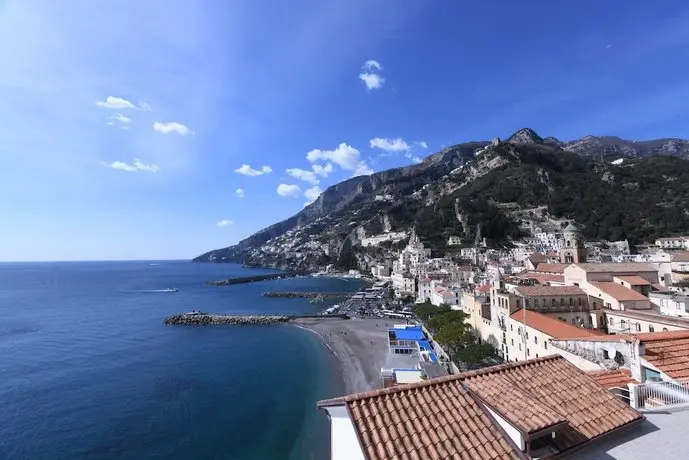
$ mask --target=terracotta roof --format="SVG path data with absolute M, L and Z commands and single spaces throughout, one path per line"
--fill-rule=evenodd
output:
M 689 262 L 689 251 L 683 251 L 685 252 L 680 252 L 673 255 L 672 260 L 674 262 Z
M 534 265 L 538 265 L 540 263 L 544 263 L 548 261 L 547 257 L 543 254 L 537 252 L 533 254 L 528 258 Z
M 649 265 L 641 263 L 634 263 L 631 262 L 627 263 L 603 263 L 599 264 L 591 263 L 584 263 L 572 264 L 590 273 L 611 273 L 618 272 L 622 273 L 627 272 L 657 272 L 657 269 Z
M 485 285 L 482 285 L 475 288 L 476 291 L 485 292 L 486 292 L 490 291 L 491 285 L 489 284 Z
M 670 289 L 660 284 L 652 284 L 651 287 L 651 292 L 658 292 L 662 293 L 669 292 L 675 292 Z
M 520 294 L 527 297 L 544 296 L 562 296 L 585 295 L 585 292 L 577 286 L 519 286 L 515 289 Z
M 622 369 L 610 370 L 592 371 L 587 373 L 592 377 L 600 384 L 605 387 L 610 389 L 613 388 L 627 388 L 628 383 L 640 383 L 632 377 L 630 369 Z
M 621 276 L 613 277 L 623 281 L 633 286 L 648 286 L 653 284 L 645 279 L 637 275 L 632 275 L 630 276 Z
M 642 339 L 645 351 L 643 357 L 646 361 L 653 365 L 672 378 L 678 379 L 689 377 L 689 332 L 681 331 L 677 331 L 681 334 L 673 334 L 666 332 L 652 338 Z
M 617 283 L 611 282 L 605 282 L 591 281 L 590 284 L 619 301 L 641 301 L 645 300 L 648 301 L 649 299 L 640 293 Z
M 548 273 L 552 273 L 563 274 L 565 268 L 569 266 L 569 264 L 553 263 L 539 263 L 536 267 L 535 271 L 539 272 Z
M 319 402 L 320 407 L 346 404 L 366 458 L 370 460 L 415 459 L 512 459 L 523 458 L 509 439 L 495 423 L 482 406 L 456 378 L 442 378 L 347 396 L 343 398 Z
M 558 434 L 555 440 L 561 453 L 608 433 L 644 420 L 643 416 L 614 396 L 592 378 L 558 355 L 515 363 L 509 363 L 480 370 L 416 383 L 357 394 L 320 402 L 319 407 L 346 405 L 366 457 L 370 460 L 403 459 L 485 459 L 524 458 L 518 447 L 512 443 L 493 417 L 484 412 L 482 402 L 526 435 L 547 427 L 556 427 Z
M 596 337 L 592 337 L 572 338 L 572 340 L 595 342 L 631 342 L 638 341 L 643 342 L 657 340 L 684 339 L 685 338 L 689 339 L 689 331 L 660 331 L 658 332 L 637 333 L 607 334 Z M 568 338 L 562 338 L 561 340 L 568 340 Z
M 520 309 L 511 314 L 510 318 L 548 335 L 556 339 L 567 337 L 567 338 L 600 336 L 605 334 L 594 330 L 581 328 L 559 320 L 547 316 L 535 311 Z

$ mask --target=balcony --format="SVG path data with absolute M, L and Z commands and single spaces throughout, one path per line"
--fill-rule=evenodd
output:
M 630 404 L 636 409 L 641 411 L 668 410 L 676 408 L 680 408 L 689 407 L 689 379 L 677 379 L 673 381 L 645 382 L 644 384 L 634 385 L 630 395 Z

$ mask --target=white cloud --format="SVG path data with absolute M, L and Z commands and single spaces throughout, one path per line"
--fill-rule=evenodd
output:
M 424 149 L 426 149 L 428 148 L 428 144 L 424 141 L 421 141 L 417 142 L 417 145 Z
M 243 198 L 245 197 L 245 193 L 243 189 L 239 188 L 235 191 L 235 195 L 239 198 Z
M 368 60 L 362 67 L 359 77 L 365 84 L 368 90 L 379 89 L 384 85 L 385 79 L 377 72 L 382 71 L 382 65 L 378 61 L 372 60 Z
M 301 193 L 301 189 L 298 185 L 290 184 L 286 184 L 280 183 L 277 188 L 277 192 L 280 196 L 287 197 L 298 197 Z
M 141 101 L 139 103 L 139 108 L 144 111 L 152 111 L 152 108 L 148 103 Z
M 126 109 L 134 109 L 137 107 L 133 103 L 125 99 L 117 97 L 112 96 L 108 96 L 104 101 L 97 101 L 95 104 L 100 107 L 110 109 L 115 109 L 119 110 Z
M 323 177 L 327 177 L 333 170 L 333 166 L 330 162 L 325 165 L 319 165 L 317 164 L 312 166 L 313 171 L 319 176 Z
M 311 183 L 313 185 L 318 184 L 320 180 L 319 177 L 326 177 L 332 172 L 333 168 L 332 163 L 328 163 L 325 165 L 312 165 L 312 170 L 306 170 L 298 168 L 291 168 L 286 170 L 287 174 L 297 179 L 307 182 Z
M 353 177 L 364 175 L 370 175 L 374 173 L 375 171 L 364 162 L 362 161 L 356 167 L 352 177 Z
M 297 179 L 314 184 L 318 184 L 319 180 L 317 176 L 314 171 L 305 170 L 297 168 L 290 168 L 286 170 L 287 174 Z
M 312 162 L 323 161 L 331 161 L 346 170 L 355 170 L 360 160 L 360 152 L 355 148 L 345 143 L 341 143 L 335 150 L 325 150 L 315 149 L 308 152 L 306 157 L 308 161 Z
M 232 226 L 234 222 L 231 220 L 223 219 L 225 220 L 220 220 L 220 221 L 216 223 L 216 227 L 225 227 Z
M 384 150 L 388 152 L 405 152 L 411 150 L 411 148 L 409 144 L 401 138 L 390 139 L 380 138 L 374 138 L 369 141 L 371 148 L 376 148 Z
M 117 125 L 124 129 L 129 129 L 129 124 L 132 120 L 131 118 L 127 117 L 120 113 L 116 113 L 109 118 L 106 124 L 109 126 Z
M 378 61 L 374 60 L 369 60 L 364 63 L 363 67 L 363 71 L 382 70 L 382 66 Z
M 272 168 L 268 166 L 262 166 L 260 170 L 253 169 L 250 165 L 244 164 L 235 170 L 235 172 L 246 176 L 254 177 L 259 176 L 264 174 L 268 174 L 272 172 Z
M 180 123 L 176 122 L 160 122 L 156 121 L 153 125 L 153 129 L 158 132 L 165 134 L 175 132 L 181 135 L 194 135 L 195 132 L 184 125 Z
M 320 195 L 323 191 L 320 187 L 316 186 L 312 186 L 314 187 L 309 188 L 304 191 L 304 195 L 309 201 L 309 203 L 315 201 Z
M 422 162 L 423 160 L 421 157 L 413 155 L 412 153 L 407 153 L 403 156 L 408 159 L 417 164 Z
M 131 164 L 121 161 L 117 160 L 105 165 L 110 168 L 128 172 L 137 172 L 141 171 L 155 173 L 159 172 L 160 169 L 159 166 L 150 164 L 143 163 L 140 159 L 135 158 Z

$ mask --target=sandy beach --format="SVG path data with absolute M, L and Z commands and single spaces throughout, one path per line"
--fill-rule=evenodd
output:
M 382 384 L 380 372 L 381 368 L 386 366 L 389 358 L 387 343 L 387 329 L 395 324 L 393 320 L 387 319 L 367 319 L 355 318 L 349 319 L 320 318 L 296 319 L 293 324 L 319 334 L 341 363 L 345 392 L 348 394 L 380 388 Z

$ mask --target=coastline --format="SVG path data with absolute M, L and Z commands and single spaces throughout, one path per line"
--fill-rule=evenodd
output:
M 382 383 L 380 374 L 381 368 L 385 367 L 388 359 L 387 337 L 386 330 L 392 325 L 391 320 L 378 318 L 374 319 L 368 319 L 354 318 L 346 320 L 309 318 L 296 320 L 289 324 L 316 334 L 339 362 L 345 394 L 355 393 L 380 388 Z

